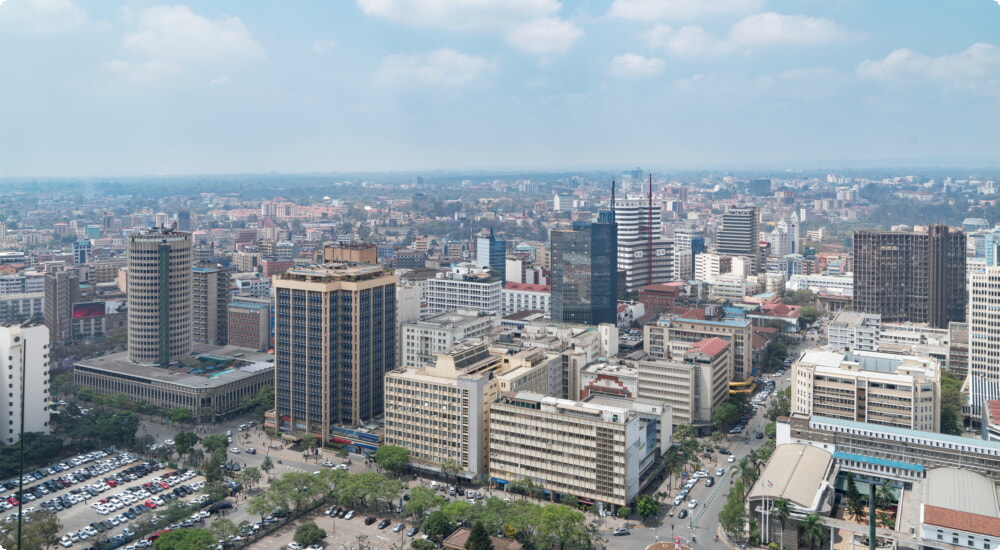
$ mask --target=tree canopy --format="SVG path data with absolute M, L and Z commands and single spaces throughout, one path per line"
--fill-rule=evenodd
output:
M 383 445 L 375 452 L 374 457 L 377 463 L 386 470 L 397 474 L 403 471 L 409 458 L 409 450 L 401 446 L 389 445 Z

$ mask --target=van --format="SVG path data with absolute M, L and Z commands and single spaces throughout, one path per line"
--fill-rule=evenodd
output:
M 439 484 L 435 481 L 434 480 L 430 481 L 430 488 L 435 489 L 437 489 L 438 485 Z
M 247 424 L 242 424 L 238 427 L 239 431 L 243 431 L 247 430 L 248 426 Z

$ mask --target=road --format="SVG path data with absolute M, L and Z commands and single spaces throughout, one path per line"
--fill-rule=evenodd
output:
M 748 441 L 741 437 L 730 436 L 734 441 L 722 443 L 736 458 L 736 462 L 728 463 L 726 455 L 714 454 L 715 460 L 703 460 L 703 465 L 717 481 L 713 487 L 707 488 L 702 481 L 695 486 L 687 500 L 675 508 L 670 502 L 665 506 L 668 515 L 660 523 L 648 527 L 630 523 L 631 536 L 609 537 L 608 550 L 629 550 L 658 541 L 667 541 L 679 536 L 682 543 L 696 550 L 721 550 L 723 543 L 714 541 L 718 528 L 718 517 L 724 506 L 732 481 L 732 469 L 754 449 L 759 448 L 767 440 L 757 440 L 752 435 L 757 431 L 762 431 L 767 422 L 766 407 L 760 407 L 744 431 L 744 436 L 750 436 Z M 789 386 L 790 373 L 786 370 L 781 377 L 771 377 L 775 382 L 775 390 L 770 399 L 774 399 L 777 392 Z M 789 357 L 797 357 L 801 345 L 789 346 Z M 675 515 L 682 509 L 689 510 L 689 517 L 679 520 Z M 699 501 L 697 510 L 688 509 L 688 504 L 693 498 Z M 715 469 L 722 466 L 726 471 L 723 477 L 715 476 Z M 669 484 L 665 480 L 658 489 L 652 491 L 667 491 Z M 670 498 L 679 491 L 675 483 L 674 491 Z M 705 446 L 711 446 L 706 440 Z

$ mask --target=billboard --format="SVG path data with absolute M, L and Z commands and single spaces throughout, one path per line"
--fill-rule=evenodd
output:
M 100 317 L 105 315 L 105 302 L 94 302 L 90 303 L 73 304 L 72 316 L 74 319 L 83 318 Z

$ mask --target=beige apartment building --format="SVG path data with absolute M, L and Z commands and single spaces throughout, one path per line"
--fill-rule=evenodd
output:
M 633 401 L 593 395 L 585 401 L 566 400 L 528 392 L 507 392 L 489 406 L 489 471 L 492 485 L 504 488 L 510 483 L 528 478 L 538 487 L 551 493 L 554 501 L 566 495 L 577 496 L 579 503 L 611 511 L 626 505 L 639 494 L 645 480 L 641 476 L 671 445 L 671 426 L 670 407 L 646 400 Z
M 811 415 L 932 432 L 938 431 L 940 423 L 940 370 L 937 362 L 930 358 L 868 351 L 840 352 L 813 349 L 804 353 L 792 367 L 792 414 Z
M 674 424 L 711 424 L 714 410 L 729 398 L 729 387 L 732 357 L 730 350 L 731 344 L 722 338 L 713 337 L 690 344 L 683 354 L 677 354 L 677 360 L 647 359 L 636 362 L 638 378 L 638 397 L 661 402 L 671 407 Z
M 437 355 L 435 363 L 424 368 L 400 368 L 387 374 L 385 380 L 385 429 L 384 444 L 401 446 L 410 450 L 411 467 L 439 473 L 443 463 L 453 461 L 458 467 L 458 476 L 471 480 L 486 473 L 488 435 L 488 406 L 503 389 L 517 388 L 527 391 L 546 391 L 549 378 L 545 368 L 553 363 L 508 362 L 501 354 L 491 353 L 487 344 L 481 341 L 471 341 Z
M 701 340 L 716 337 L 729 341 L 732 360 L 730 377 L 731 381 L 742 381 L 751 374 L 753 366 L 753 349 L 751 344 L 752 330 L 752 321 L 745 318 L 725 318 L 717 307 L 708 307 L 704 309 L 693 309 L 679 316 L 663 316 L 654 324 L 649 324 L 644 327 L 644 349 L 650 358 L 681 360 L 692 344 Z

